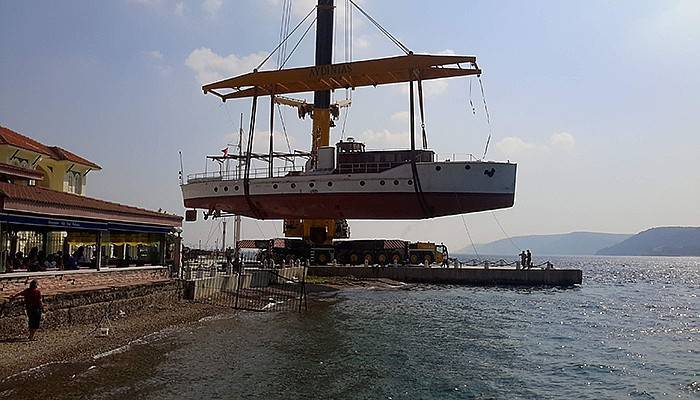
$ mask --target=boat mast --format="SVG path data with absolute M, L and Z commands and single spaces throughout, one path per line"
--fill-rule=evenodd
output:
M 318 0 L 317 7 L 316 37 L 315 56 L 315 65 L 317 69 L 322 70 L 321 66 L 332 64 L 333 39 L 334 9 L 334 0 Z M 314 104 L 312 116 L 313 121 L 312 142 L 312 153 L 316 155 L 318 148 L 328 146 L 330 142 L 330 104 L 331 94 L 330 90 L 314 91 Z

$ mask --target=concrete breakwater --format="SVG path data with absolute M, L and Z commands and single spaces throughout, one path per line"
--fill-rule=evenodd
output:
M 390 279 L 408 283 L 427 283 L 486 286 L 491 285 L 532 286 L 570 286 L 582 283 L 582 271 L 575 269 L 554 269 L 544 270 L 540 269 L 520 270 L 513 269 L 453 268 L 399 267 L 328 266 L 313 266 L 308 268 L 308 276 L 334 277 L 352 276 L 359 279 L 376 278 Z

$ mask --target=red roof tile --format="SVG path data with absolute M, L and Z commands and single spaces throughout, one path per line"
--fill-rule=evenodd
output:
M 2 202 L 1 208 L 5 211 L 14 211 L 65 217 L 97 219 L 98 220 L 153 224 L 177 227 L 181 226 L 182 217 L 175 215 L 158 212 L 68 193 L 56 191 L 38 187 L 13 184 L 0 182 L 0 198 Z
M 100 166 L 60 147 L 54 146 L 47 146 L 35 140 L 23 135 L 3 126 L 0 126 L 0 144 L 8 144 L 23 149 L 46 155 L 57 160 L 65 160 L 70 161 L 84 165 L 94 169 L 101 169 Z
M 0 163 L 0 174 L 23 178 L 26 179 L 43 180 L 44 176 L 40 171 L 25 168 L 5 163 Z

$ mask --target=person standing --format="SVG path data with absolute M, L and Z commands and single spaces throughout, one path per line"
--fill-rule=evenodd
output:
M 525 269 L 527 265 L 527 257 L 525 251 L 522 251 L 519 256 L 520 256 L 520 268 Z
M 43 310 L 42 295 L 38 288 L 38 283 L 36 280 L 32 280 L 28 288 L 11 296 L 10 299 L 13 299 L 19 296 L 24 296 L 25 307 L 28 319 L 29 334 L 28 339 L 33 342 L 36 331 L 40 328 L 40 326 Z
M 532 266 L 532 256 L 530 251 L 529 248 L 526 252 L 526 265 L 529 270 Z

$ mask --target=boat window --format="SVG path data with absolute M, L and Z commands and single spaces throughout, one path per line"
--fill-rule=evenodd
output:
M 278 184 L 274 183 L 276 184 L 271 185 L 273 186 L 273 189 L 277 189 L 278 188 Z
M 465 164 L 465 169 L 468 170 L 472 169 L 471 168 L 471 166 L 467 164 L 466 166 Z
M 409 180 L 407 181 L 408 185 L 412 185 L 413 183 L 413 181 L 411 180 Z
M 234 190 L 237 191 L 239 190 L 239 186 L 235 185 L 237 186 L 234 186 Z
M 294 183 L 292 183 L 291 186 L 291 188 L 296 188 L 296 184 Z
M 441 165 L 440 167 L 439 165 L 435 167 L 436 171 L 440 171 L 441 169 Z
M 313 188 L 315 186 L 314 182 L 310 182 L 309 184 L 310 185 L 308 186 Z
M 218 192 L 218 187 L 214 187 L 213 191 L 216 192 Z
M 223 188 L 226 193 L 229 189 L 228 186 L 224 186 L 224 188 Z
M 333 186 L 333 182 L 329 182 L 326 184 L 330 187 Z
M 380 185 L 385 185 L 385 181 L 383 180 L 381 180 L 380 183 Z
M 358 183 L 362 186 L 366 185 L 365 184 L 365 181 L 361 181 Z
M 399 185 L 399 181 L 398 180 L 394 180 L 393 184 L 394 182 L 394 185 Z

